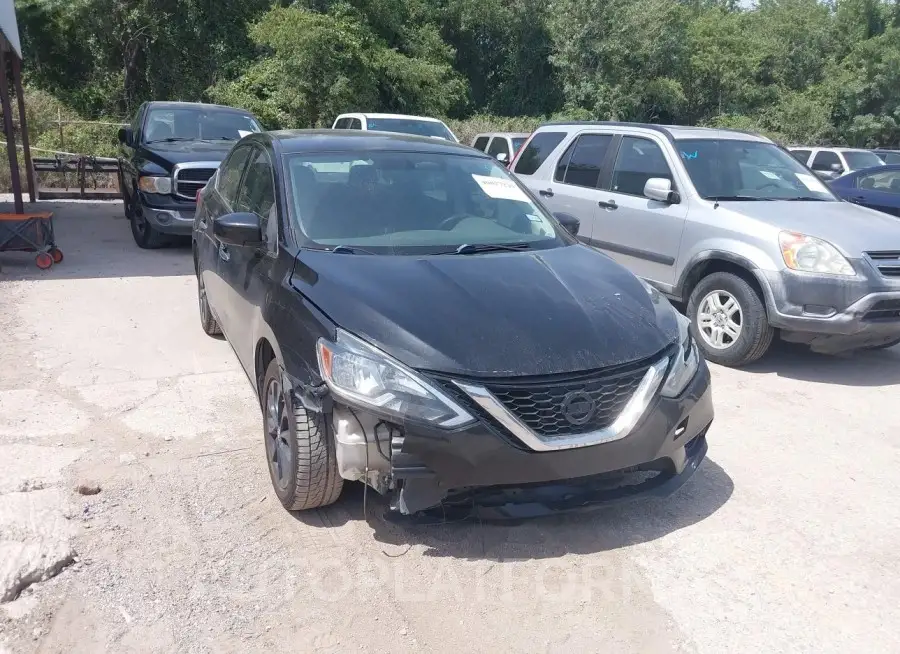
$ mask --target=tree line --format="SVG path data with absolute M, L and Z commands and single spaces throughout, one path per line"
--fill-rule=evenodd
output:
M 358 110 L 412 113 L 462 119 L 475 115 L 617 120 L 734 127 L 761 131 L 789 143 L 897 146 L 900 141 L 900 0 L 760 0 L 751 7 L 736 0 L 194 0 L 16 0 L 28 86 L 50 94 L 81 116 L 129 116 L 141 101 L 156 99 L 220 102 L 250 109 L 271 129 L 328 125 L 339 112 Z

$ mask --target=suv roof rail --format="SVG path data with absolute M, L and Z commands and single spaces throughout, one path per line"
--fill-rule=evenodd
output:
M 554 121 L 552 122 L 542 123 L 537 129 L 544 127 L 559 126 L 606 126 L 636 128 L 646 129 L 655 131 L 665 135 L 667 139 L 674 142 L 675 138 L 672 129 L 699 130 L 714 130 L 736 133 L 745 134 L 763 139 L 772 140 L 764 135 L 753 131 L 730 128 L 721 128 L 694 126 L 662 125 L 658 124 L 616 121 Z

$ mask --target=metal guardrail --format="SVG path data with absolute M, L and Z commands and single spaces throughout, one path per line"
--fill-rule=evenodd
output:
M 115 158 L 83 155 L 70 155 L 58 154 L 54 157 L 36 157 L 32 159 L 34 172 L 46 172 L 63 174 L 65 188 L 41 186 L 38 182 L 36 190 L 36 199 L 117 199 L 122 197 L 118 188 L 98 188 L 96 174 L 115 174 L 118 179 L 120 168 L 119 160 Z M 75 178 L 72 185 L 68 184 L 68 174 L 73 174 Z

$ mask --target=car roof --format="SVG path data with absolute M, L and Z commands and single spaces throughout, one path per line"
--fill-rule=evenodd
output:
M 553 127 L 622 127 L 655 131 L 663 134 L 671 140 L 688 139 L 720 139 L 745 140 L 772 143 L 770 139 L 755 133 L 731 129 L 666 125 L 643 123 L 603 121 L 572 121 L 570 122 L 555 122 L 542 124 L 539 129 Z
M 429 122 L 441 123 L 442 121 L 438 119 L 430 117 L 388 113 L 375 113 L 355 112 L 353 113 L 349 113 L 341 114 L 337 119 L 344 117 L 362 116 L 368 118 L 389 118 L 406 119 L 419 120 Z
M 793 145 L 788 147 L 789 150 L 819 150 L 839 152 L 871 152 L 873 151 L 863 148 L 840 147 L 822 146 L 811 146 Z
M 486 136 L 488 137 L 501 136 L 513 138 L 522 137 L 522 138 L 527 137 L 531 134 L 527 132 L 488 132 L 477 134 L 475 138 L 478 138 Z
M 493 159 L 483 153 L 466 145 L 439 138 L 370 130 L 307 129 L 303 130 L 285 130 L 266 132 L 255 136 L 276 141 L 284 154 L 299 153 L 355 151 L 369 150 L 407 152 L 420 152 L 463 155 Z
M 203 103 L 172 101 L 149 101 L 147 107 L 166 109 L 190 108 L 211 109 L 226 111 L 246 115 L 253 115 L 252 112 L 242 109 L 224 105 Z

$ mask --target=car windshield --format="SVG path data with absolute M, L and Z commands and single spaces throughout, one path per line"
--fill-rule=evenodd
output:
M 402 118 L 367 118 L 367 129 L 372 130 L 442 138 L 455 142 L 454 136 L 443 123 L 439 122 Z
M 462 246 L 504 246 L 525 249 L 545 249 L 571 243 L 551 217 L 531 200 L 520 185 L 493 159 L 463 155 L 392 151 L 368 152 L 299 154 L 286 157 L 285 164 L 292 201 L 292 218 L 310 240 L 330 250 L 338 246 L 360 249 L 366 253 L 393 255 L 452 253 Z
M 838 201 L 821 181 L 790 154 L 771 143 L 728 139 L 683 139 L 676 142 L 678 151 L 695 187 L 704 199 L 727 201 L 780 200 L 799 200 Z
M 214 108 L 156 108 L 149 111 L 144 130 L 146 143 L 161 142 L 169 140 L 237 140 L 250 133 L 263 131 L 252 115 L 226 110 L 218 110 Z
M 844 151 L 843 155 L 847 163 L 851 170 L 857 170 L 884 165 L 884 161 L 874 153 L 862 151 Z

